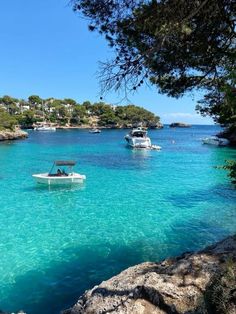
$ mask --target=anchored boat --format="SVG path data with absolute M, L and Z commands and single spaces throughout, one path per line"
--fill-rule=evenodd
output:
M 202 140 L 203 145 L 204 144 L 206 144 L 218 146 L 227 146 L 229 144 L 229 140 L 224 138 L 219 138 L 216 136 L 213 136 L 205 138 Z
M 35 179 L 37 183 L 45 184 L 50 185 L 72 184 L 76 184 L 81 183 L 86 179 L 86 176 L 78 173 L 73 172 L 73 168 L 76 164 L 76 162 L 75 161 L 67 160 L 59 160 L 54 162 L 50 172 L 46 173 L 34 174 L 32 175 Z
M 101 130 L 96 128 L 92 128 L 94 129 L 89 130 L 89 133 L 95 133 L 93 134 L 100 133 L 101 133 Z
M 149 137 L 147 135 L 147 131 L 144 129 L 140 127 L 130 131 L 125 137 L 125 141 L 126 140 L 128 145 L 134 148 L 151 148 L 151 141 Z
M 56 131 L 56 127 L 53 126 L 49 124 L 42 124 L 40 125 L 39 125 L 35 127 L 34 128 L 35 131 Z

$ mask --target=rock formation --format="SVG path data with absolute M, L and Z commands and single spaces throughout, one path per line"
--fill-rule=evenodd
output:
M 225 138 L 229 140 L 231 145 L 234 146 L 236 146 L 236 126 L 229 128 L 227 128 L 222 132 L 217 135 L 217 136 L 221 138 Z
M 129 268 L 118 275 L 104 282 L 83 294 L 78 301 L 72 308 L 62 312 L 62 314 L 96 314 L 100 313 L 141 314 L 163 314 L 167 313 L 180 314 L 206 313 L 217 314 L 236 314 L 236 236 L 232 236 L 216 244 L 196 253 L 186 253 L 176 258 L 166 260 L 160 263 L 154 263 L 148 262 Z
M 191 127 L 191 125 L 186 123 L 178 122 L 174 122 L 176 123 L 171 123 L 169 126 L 173 128 L 176 127 L 184 128 Z
M 13 131 L 8 130 L 0 131 L 0 141 L 11 140 L 21 139 L 26 138 L 28 137 L 28 133 L 18 129 Z

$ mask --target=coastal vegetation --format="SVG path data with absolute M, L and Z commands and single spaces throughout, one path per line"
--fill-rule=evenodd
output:
M 88 127 L 92 126 L 120 128 L 127 127 L 132 127 L 140 125 L 152 128 L 161 127 L 160 118 L 144 108 L 133 105 L 121 106 L 114 106 L 103 102 L 93 103 L 86 101 L 79 105 L 75 100 L 68 98 L 62 100 L 53 98 L 43 99 L 36 95 L 30 95 L 27 100 L 18 99 L 7 96 L 0 97 L 0 106 L 1 110 L 0 127 L 3 129 L 13 129 L 17 124 L 24 128 L 32 128 L 35 124 L 44 122 L 46 121 L 54 124 L 59 127 Z
M 173 1 L 115 0 L 94 1 L 80 0 L 73 0 L 73 9 L 89 19 L 89 30 L 98 32 L 105 37 L 114 52 L 114 58 L 101 64 L 101 91 L 124 89 L 124 93 L 135 91 L 146 82 L 151 84 L 157 88 L 159 92 L 177 98 L 194 90 L 199 90 L 204 94 L 203 99 L 198 102 L 195 110 L 204 116 L 209 115 L 218 123 L 225 127 L 224 137 L 228 138 L 232 144 L 236 146 L 236 67 L 235 4 L 233 0 L 212 0 L 190 1 L 177 0 Z M 228 168 L 236 167 L 233 161 Z M 229 171 L 234 176 L 235 172 Z
M 226 164 L 224 164 L 226 165 L 219 167 L 228 171 L 228 175 L 231 179 L 232 183 L 234 183 L 236 186 L 236 162 L 233 160 L 226 160 Z
M 17 124 L 17 120 L 11 115 L 2 108 L 0 108 L 0 131 L 5 130 L 9 130 L 13 131 L 15 128 Z

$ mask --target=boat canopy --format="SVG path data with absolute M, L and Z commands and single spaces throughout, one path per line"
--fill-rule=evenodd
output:
M 54 161 L 54 164 L 57 166 L 73 166 L 77 163 L 75 161 L 69 160 L 56 160 L 58 161 Z

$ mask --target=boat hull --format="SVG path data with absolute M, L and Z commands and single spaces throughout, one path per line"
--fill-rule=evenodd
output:
M 52 127 L 46 128 L 41 127 L 43 128 L 38 127 L 40 128 L 34 128 L 35 131 L 52 132 L 56 131 L 56 128 Z
M 101 133 L 101 130 L 97 129 L 95 130 L 90 130 L 89 133 L 96 134 Z
M 202 143 L 205 144 L 217 146 L 226 146 L 230 143 L 229 142 L 227 139 L 215 137 L 208 137 L 210 138 L 206 138 L 202 140 Z
M 151 146 L 151 141 L 149 137 L 144 138 L 140 138 L 132 137 L 128 135 L 125 137 L 125 141 L 126 140 L 128 145 L 133 148 L 150 148 Z
M 52 185 L 60 185 L 77 184 L 81 184 L 87 178 L 85 177 L 87 176 L 74 173 L 67 176 L 51 176 L 47 173 L 43 174 L 37 174 L 33 175 L 33 176 L 37 183 L 41 184 Z

